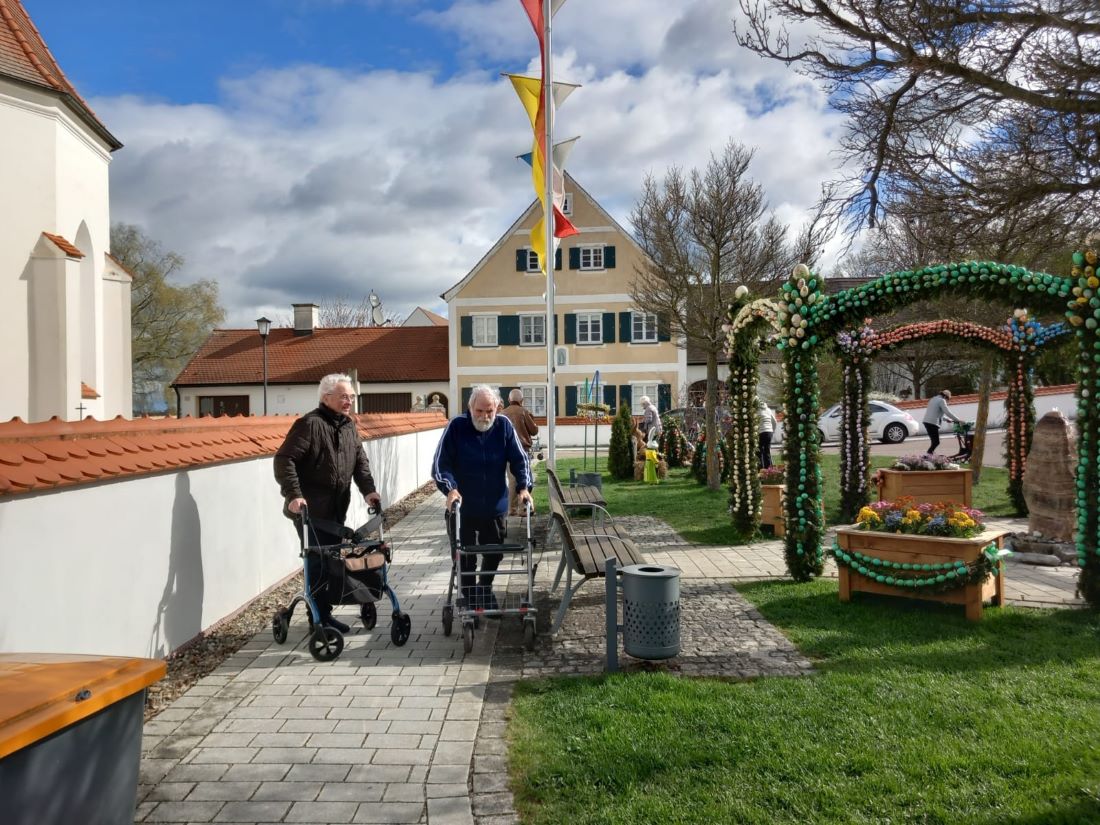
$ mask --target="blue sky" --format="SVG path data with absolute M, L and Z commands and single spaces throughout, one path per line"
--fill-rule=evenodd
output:
M 229 326 L 249 326 L 256 315 L 288 319 L 291 303 L 342 297 L 357 302 L 373 288 L 390 313 L 404 315 L 418 305 L 445 312 L 438 296 L 468 272 L 533 199 L 527 170 L 514 157 L 530 148 L 530 125 L 502 71 L 537 72 L 537 42 L 518 0 L 188 0 L 23 0 L 63 70 L 125 147 L 114 154 L 111 168 L 112 220 L 136 224 L 186 260 L 182 279 L 217 279 Z M 628 214 L 648 173 L 660 177 L 672 166 L 700 167 L 731 138 L 757 150 L 750 174 L 761 183 L 780 219 L 798 225 L 836 168 L 833 154 L 841 123 L 818 88 L 784 67 L 739 49 L 731 33 L 737 5 L 726 0 L 633 0 L 629 3 L 568 1 L 554 18 L 555 78 L 582 84 L 557 114 L 558 137 L 581 135 L 567 170 L 629 230 Z

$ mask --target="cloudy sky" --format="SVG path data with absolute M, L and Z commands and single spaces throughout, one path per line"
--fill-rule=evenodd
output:
M 135 224 L 187 260 L 182 279 L 217 279 L 229 327 L 251 326 L 257 315 L 290 319 L 290 304 L 341 297 L 357 302 L 374 289 L 389 314 L 404 316 L 418 305 L 446 313 L 439 294 L 462 278 L 533 200 L 529 172 L 514 156 L 530 149 L 530 124 L 503 71 L 538 73 L 537 42 L 518 0 L 194 0 L 185 3 L 136 0 L 24 0 L 24 4 L 63 69 L 125 148 L 115 153 L 111 168 L 112 220 Z M 732 33 L 737 4 L 728 0 L 568 0 L 554 17 L 554 79 L 582 84 L 557 113 L 556 139 L 580 134 L 567 170 L 625 226 L 646 174 L 662 175 L 671 166 L 700 167 L 731 138 L 757 150 L 751 171 L 781 218 L 796 225 L 837 168 L 833 153 L 841 123 L 818 89 L 792 71 L 738 48 Z

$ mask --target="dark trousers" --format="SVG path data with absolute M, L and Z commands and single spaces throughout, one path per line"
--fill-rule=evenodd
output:
M 461 532 L 459 538 L 465 551 L 472 551 L 480 544 L 504 544 L 507 534 L 507 516 L 500 516 L 477 518 L 463 515 L 461 519 Z M 494 575 L 502 559 L 502 553 L 480 553 L 466 552 L 459 558 L 463 595 L 468 597 L 472 588 L 478 584 L 486 590 L 492 587 Z M 447 519 L 449 535 L 454 536 L 454 515 L 449 513 Z M 481 559 L 480 582 L 477 581 L 477 565 L 479 554 Z
M 306 558 L 307 573 L 310 584 L 310 593 L 316 605 L 322 621 L 332 615 L 333 601 L 327 574 L 321 553 L 307 553 Z M 341 543 L 339 537 L 318 529 L 311 525 L 307 539 L 307 546 L 313 547 Z
M 928 450 L 930 454 L 935 452 L 940 443 L 940 426 L 927 423 L 925 422 L 924 426 L 930 439 L 930 446 Z
M 760 468 L 770 468 L 772 465 L 771 448 L 772 432 L 759 432 Z

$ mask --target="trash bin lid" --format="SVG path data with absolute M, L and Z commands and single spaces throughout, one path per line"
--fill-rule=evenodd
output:
M 166 675 L 166 664 L 162 660 L 70 654 L 0 653 L 0 759 L 144 689 Z
M 621 571 L 624 576 L 637 576 L 647 578 L 671 578 L 678 577 L 681 571 L 677 568 L 671 566 L 652 564 L 636 564 L 623 567 Z

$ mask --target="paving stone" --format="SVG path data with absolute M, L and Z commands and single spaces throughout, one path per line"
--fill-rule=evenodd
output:
M 253 781 L 257 782 L 278 781 L 286 777 L 291 766 L 286 763 L 264 763 L 258 764 L 250 763 L 230 766 L 221 779 L 225 781 Z
M 222 801 L 165 801 L 157 804 L 145 817 L 145 822 L 211 822 L 224 805 Z
M 454 797 L 441 798 L 429 799 L 427 803 L 428 809 L 428 818 L 432 825 L 474 825 L 474 819 L 469 799 Z
M 353 767 L 347 776 L 347 782 L 384 783 L 410 781 L 412 766 L 408 765 L 380 764 L 362 765 Z
M 358 803 L 350 802 L 312 801 L 314 802 L 295 802 L 286 817 L 284 821 L 288 822 L 309 823 L 347 823 L 352 822 L 358 807 Z
M 213 782 L 200 782 L 196 784 L 191 792 L 187 797 L 188 801 L 196 800 L 200 801 L 211 800 L 233 801 L 248 800 L 259 786 L 259 782 L 248 782 L 217 781 Z
M 339 783 L 326 783 L 320 792 L 319 799 L 325 801 L 366 802 L 374 802 L 381 801 L 387 786 L 380 782 L 360 782 L 348 781 Z
M 425 808 L 424 803 L 361 803 L 353 819 L 354 823 L 382 823 L 386 824 L 409 823 L 418 823 L 421 819 Z
M 317 799 L 324 784 L 318 781 L 306 782 L 285 781 L 263 782 L 253 796 L 252 800 L 308 801 Z
M 213 822 L 254 823 L 282 821 L 292 803 L 279 801 L 240 801 L 226 803 L 214 818 Z

